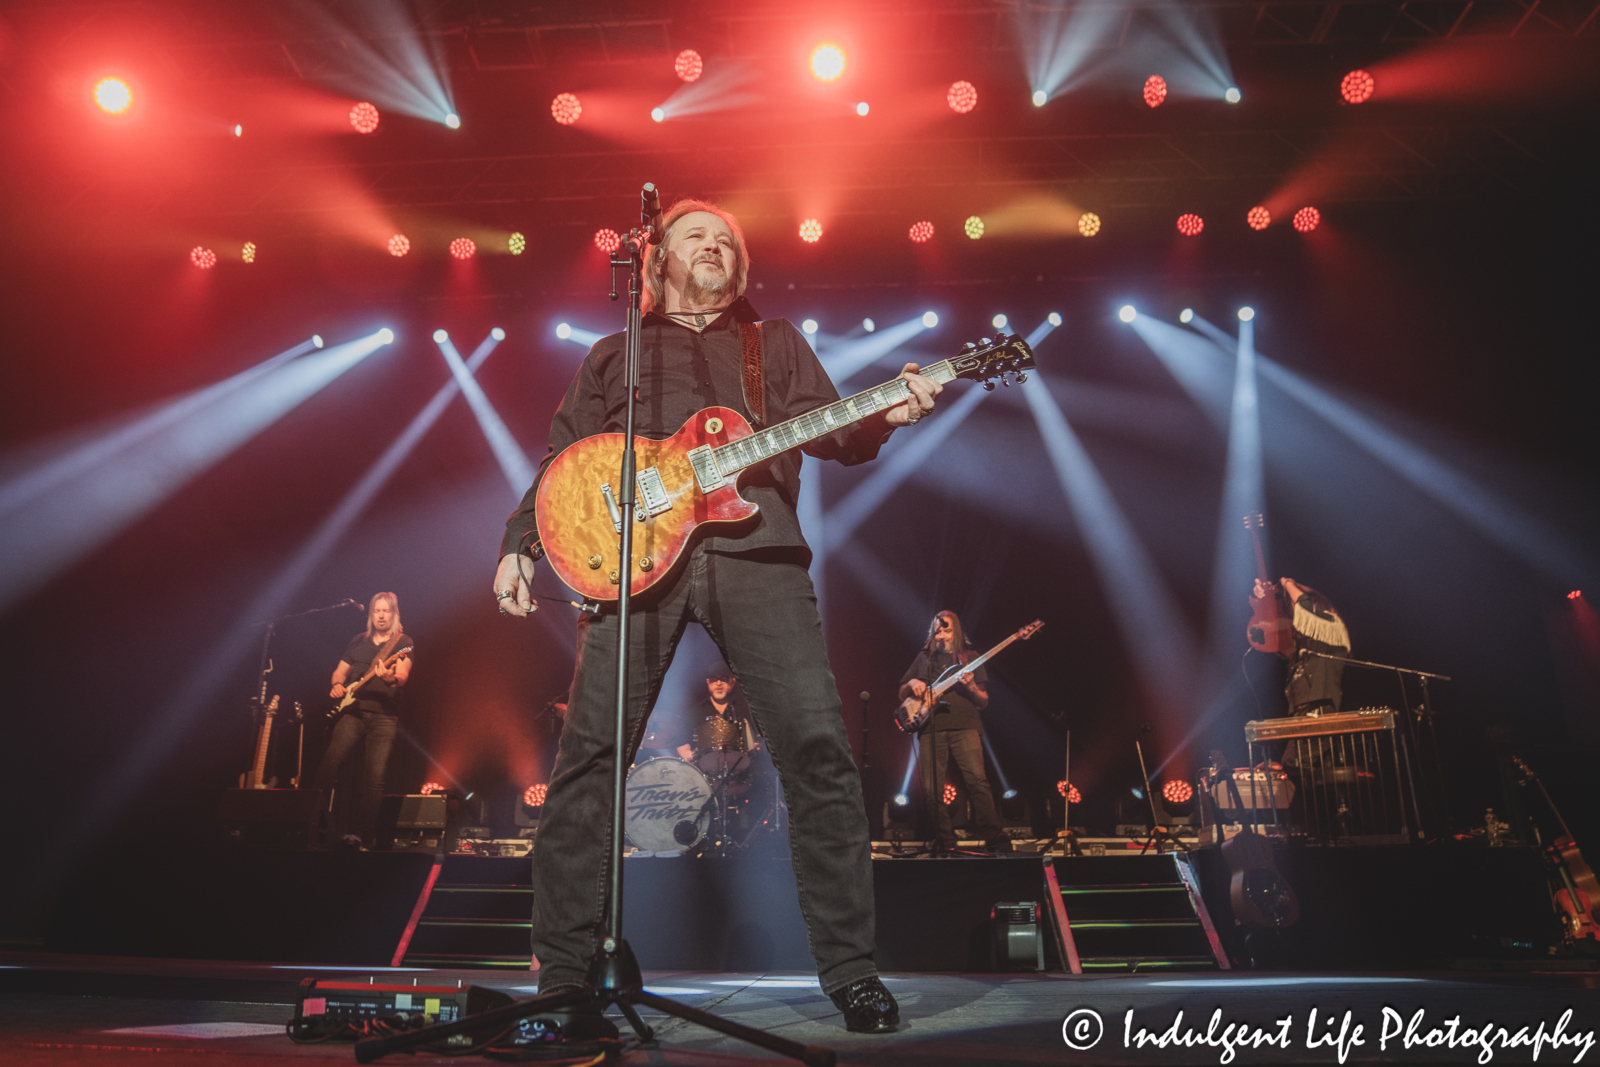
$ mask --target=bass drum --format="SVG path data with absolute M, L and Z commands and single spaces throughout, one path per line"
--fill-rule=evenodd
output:
M 624 824 L 627 840 L 636 848 L 652 852 L 682 852 L 699 845 L 709 827 L 712 790 L 704 775 L 691 764 L 677 758 L 661 757 L 648 760 L 633 768 L 626 779 L 624 805 Z

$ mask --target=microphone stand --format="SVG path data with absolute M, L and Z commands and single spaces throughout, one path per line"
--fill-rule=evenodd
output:
M 274 669 L 270 656 L 270 646 L 279 623 L 302 617 L 341 609 L 348 606 L 362 607 L 361 603 L 347 598 L 339 603 L 283 615 L 251 624 L 264 627 L 263 641 L 259 658 L 257 688 L 249 709 L 253 725 L 259 728 L 259 716 L 267 704 L 268 676 Z M 297 766 L 296 783 L 298 788 L 299 767 Z
M 611 258 L 614 301 L 616 268 L 630 270 L 625 349 L 626 398 L 624 438 L 617 498 L 622 524 L 620 540 L 617 663 L 613 761 L 613 801 L 610 815 L 606 923 L 600 946 L 589 965 L 585 987 L 526 998 L 458 1020 L 400 1034 L 360 1041 L 355 1048 L 356 1061 L 366 1064 L 390 1052 L 417 1048 L 459 1033 L 495 1034 L 520 1020 L 565 1009 L 584 1007 L 599 1011 L 610 1005 L 618 1006 L 641 1043 L 653 1042 L 655 1032 L 641 1020 L 635 1006 L 641 1004 L 815 1067 L 834 1067 L 837 1058 L 832 1050 L 803 1044 L 736 1023 L 644 990 L 638 962 L 623 936 L 623 885 L 622 854 L 625 775 L 623 761 L 629 686 L 631 581 L 637 459 L 634 447 L 641 341 L 642 271 L 649 248 L 660 242 L 657 190 L 647 182 L 642 191 L 642 225 L 631 230 Z

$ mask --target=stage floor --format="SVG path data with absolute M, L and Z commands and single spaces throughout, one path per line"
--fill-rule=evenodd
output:
M 1243 973 L 1070 976 L 1047 974 L 917 974 L 886 977 L 903 1006 L 900 1032 L 885 1036 L 850 1035 L 810 975 L 650 972 L 647 987 L 718 1014 L 798 1041 L 834 1048 L 843 1064 L 922 1065 L 1025 1064 L 1213 1064 L 1225 1062 L 1221 1046 L 1124 1048 L 1125 1012 L 1134 1011 L 1131 1032 L 1165 1033 L 1182 1010 L 1181 1032 L 1191 1027 L 1203 1038 L 1213 1011 L 1221 1009 L 1220 1035 L 1228 1022 L 1245 1022 L 1278 1036 L 1277 1020 L 1289 1016 L 1288 1050 L 1271 1044 L 1237 1050 L 1233 1063 L 1341 1062 L 1336 1039 L 1348 1011 L 1346 1062 L 1478 1063 L 1478 1047 L 1403 1047 L 1404 1031 L 1379 1048 L 1387 1007 L 1400 1014 L 1386 1023 L 1396 1030 L 1423 1010 L 1413 1034 L 1421 1038 L 1459 1016 L 1456 1036 L 1492 1021 L 1533 1038 L 1544 1023 L 1540 1063 L 1572 1063 L 1600 1028 L 1600 975 L 1561 973 Z M 421 980 L 426 984 L 478 983 L 519 995 L 532 990 L 532 979 L 502 972 L 317 967 L 0 952 L 0 1061 L 11 1067 L 73 1063 L 194 1067 L 354 1060 L 350 1044 L 294 1045 L 282 1034 L 302 976 Z M 775 1058 L 677 1020 L 654 1016 L 659 1045 L 629 1053 L 624 1063 L 736 1065 Z M 1496 1048 L 1492 1063 L 1532 1063 L 1532 1047 Z M 1101 1019 L 1101 1037 L 1089 1048 L 1074 1050 L 1064 1041 L 1063 1022 L 1078 1011 L 1070 1036 L 1085 1045 Z M 1315 1039 L 1329 1042 L 1307 1049 L 1308 1015 L 1316 1009 Z M 448 1062 L 446 1056 L 392 1057 L 399 1063 Z M 1353 1044 L 1357 1024 L 1364 1044 Z

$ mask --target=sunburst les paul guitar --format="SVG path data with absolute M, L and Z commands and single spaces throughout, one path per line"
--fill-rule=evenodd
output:
M 921 695 L 906 698 L 895 712 L 895 724 L 903 733 L 918 734 L 925 728 L 933 711 L 938 705 L 943 694 L 960 681 L 962 676 L 974 671 L 1017 640 L 1027 641 L 1044 623 L 1037 619 L 1009 636 L 980 656 L 968 662 L 952 664 L 933 684 L 926 686 Z
M 721 406 L 702 409 L 665 441 L 635 437 L 637 463 L 634 558 L 629 570 L 631 592 L 641 594 L 672 572 L 699 526 L 709 523 L 733 523 L 752 518 L 759 508 L 740 497 L 737 483 L 742 473 L 788 451 L 904 402 L 910 394 L 904 379 L 897 379 L 756 432 L 739 412 Z M 557 575 L 578 594 L 593 601 L 617 600 L 620 590 L 620 538 L 622 518 L 617 491 L 625 435 L 610 432 L 578 440 L 555 457 L 542 475 L 536 499 L 536 515 L 543 549 Z M 996 341 L 966 345 L 959 354 L 917 372 L 942 384 L 958 379 L 980 380 L 993 389 L 993 380 L 1013 373 L 1020 383 L 1035 364 L 1032 351 L 1022 337 L 1001 335 Z
M 340 698 L 338 704 L 328 712 L 328 718 L 334 718 L 353 704 L 357 698 L 358 690 L 381 671 L 386 671 L 401 659 L 410 657 L 415 646 L 407 646 L 397 650 L 386 657 L 376 657 L 367 671 L 360 679 L 347 685 L 345 694 Z

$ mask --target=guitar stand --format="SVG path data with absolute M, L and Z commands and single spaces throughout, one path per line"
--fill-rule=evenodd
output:
M 655 185 L 646 182 L 642 191 L 642 226 L 631 229 L 611 259 L 615 300 L 615 268 L 629 269 L 626 333 L 626 395 L 623 448 L 617 496 L 622 523 L 619 567 L 617 661 L 609 869 L 605 887 L 605 920 L 599 945 L 588 967 L 585 987 L 536 996 L 450 1022 L 391 1036 L 360 1041 L 355 1048 L 357 1062 L 367 1063 L 394 1051 L 415 1049 L 457 1034 L 476 1032 L 482 1037 L 503 1032 L 519 1020 L 562 1009 L 585 1008 L 599 1013 L 612 1004 L 620 1009 L 640 1042 L 650 1043 L 655 1035 L 637 1014 L 636 1005 L 643 1005 L 814 1067 L 834 1067 L 836 1056 L 831 1050 L 778 1037 L 645 991 L 638 963 L 622 934 L 623 872 L 626 728 L 629 687 L 632 579 L 637 460 L 634 445 L 641 345 L 641 304 L 643 259 L 660 239 L 653 226 L 660 209 Z

